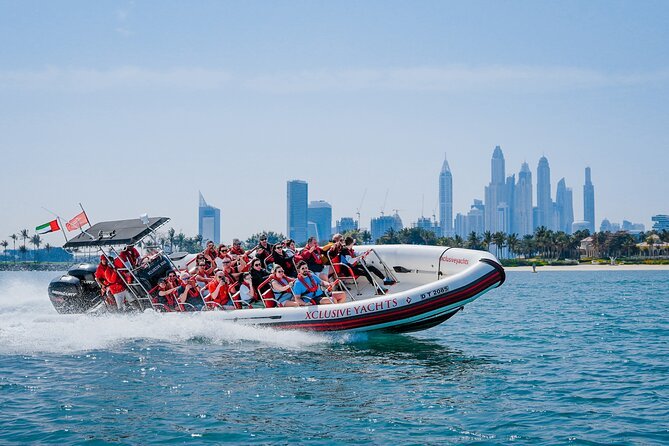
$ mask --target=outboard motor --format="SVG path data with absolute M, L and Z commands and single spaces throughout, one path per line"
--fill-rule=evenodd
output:
M 94 275 L 97 268 L 94 264 L 80 264 L 71 268 L 68 273 L 51 281 L 48 288 L 49 297 L 56 310 L 60 313 L 83 313 L 96 306 L 101 302 L 100 288 L 95 280 Z

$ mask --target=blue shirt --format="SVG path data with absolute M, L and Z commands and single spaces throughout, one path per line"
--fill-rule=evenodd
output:
M 321 279 L 317 275 L 311 274 L 303 279 L 309 286 L 313 286 L 314 282 L 318 286 L 315 292 L 309 292 L 305 286 L 300 280 L 299 277 L 293 284 L 293 293 L 299 296 L 303 296 L 316 297 L 324 295 L 323 291 L 320 287 Z

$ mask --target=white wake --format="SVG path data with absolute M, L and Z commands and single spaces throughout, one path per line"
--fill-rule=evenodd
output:
M 329 335 L 246 326 L 201 317 L 197 314 L 164 314 L 149 312 L 133 315 L 112 315 L 98 316 L 76 315 L 61 315 L 54 310 L 48 298 L 47 287 L 51 276 L 55 277 L 58 273 L 0 273 L 0 347 L 0 354 L 28 354 L 40 352 L 57 353 L 71 353 L 91 350 L 114 349 L 129 341 L 143 339 L 182 344 L 197 339 L 216 344 L 242 344 L 246 347 L 257 346 L 271 346 L 290 349 L 302 349 L 321 344 L 349 342 L 352 337 L 345 335 Z

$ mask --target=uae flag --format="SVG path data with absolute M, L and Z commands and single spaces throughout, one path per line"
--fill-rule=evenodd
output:
M 82 211 L 82 212 L 77 215 L 65 224 L 68 231 L 73 231 L 80 228 L 86 224 L 90 224 L 88 219 L 86 213 Z
M 44 234 L 52 232 L 58 231 L 61 229 L 59 225 L 57 220 L 52 220 L 52 221 L 36 227 L 34 230 L 40 234 Z

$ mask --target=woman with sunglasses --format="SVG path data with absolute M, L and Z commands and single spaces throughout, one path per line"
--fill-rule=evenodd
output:
M 284 269 L 285 274 L 290 277 L 296 277 L 296 271 L 294 267 L 293 261 L 284 254 L 284 250 L 282 244 L 278 243 L 273 247 L 272 251 L 272 255 L 266 259 L 266 263 L 273 263 L 280 266 Z
M 286 277 L 283 268 L 279 265 L 275 265 L 273 269 L 271 285 L 274 297 L 277 301 L 279 306 L 288 307 L 305 306 L 306 304 L 302 300 L 295 297 L 292 292 L 291 284 L 293 280 Z
M 270 274 L 262 266 L 262 262 L 258 259 L 254 259 L 251 263 L 250 273 L 252 278 L 253 288 L 257 289 L 262 282 L 265 281 Z

